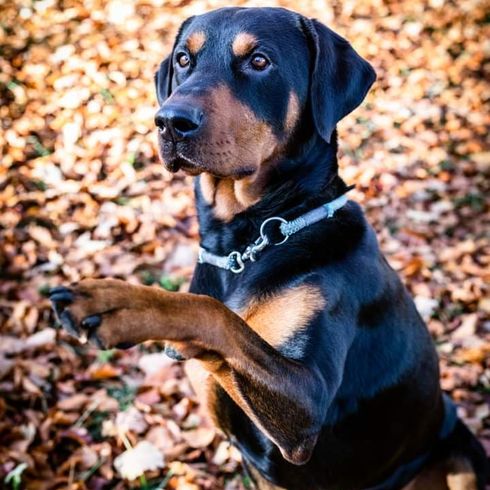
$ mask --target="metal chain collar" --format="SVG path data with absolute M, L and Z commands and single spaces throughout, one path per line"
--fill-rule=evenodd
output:
M 238 274 L 244 270 L 247 261 L 254 262 L 258 259 L 258 254 L 263 251 L 266 247 L 273 245 L 275 246 L 283 244 L 288 240 L 290 236 L 304 228 L 325 218 L 332 218 L 335 212 L 346 204 L 347 198 L 345 194 L 291 221 L 276 216 L 268 218 L 262 222 L 259 232 L 260 235 L 254 242 L 247 246 L 243 253 L 235 250 L 231 252 L 226 256 L 217 256 L 200 246 L 198 257 L 198 263 L 202 264 L 206 263 L 232 272 Z M 279 230 L 284 238 L 276 243 L 272 242 L 267 235 L 265 229 L 268 224 L 275 221 L 279 222 Z

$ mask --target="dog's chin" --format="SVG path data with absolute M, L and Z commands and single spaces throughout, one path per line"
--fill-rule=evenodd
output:
M 176 162 L 177 170 L 181 170 L 186 174 L 192 176 L 196 176 L 204 172 L 205 172 L 205 167 L 187 158 L 183 157 L 178 157 Z
M 211 157 L 210 161 L 202 161 L 201 157 L 196 158 L 194 148 L 187 144 L 176 144 L 161 137 L 158 137 L 158 151 L 160 159 L 166 169 L 173 173 L 181 171 L 190 176 L 196 176 L 206 172 L 216 178 L 239 180 L 249 177 L 256 173 L 257 169 L 254 165 L 240 164 L 237 162 L 226 162 L 234 165 L 226 165 L 221 162 L 213 162 Z
M 232 172 L 223 172 L 222 169 L 215 169 L 212 165 L 208 165 L 194 160 L 186 156 L 181 154 L 168 157 L 161 155 L 162 162 L 167 170 L 174 173 L 181 171 L 190 176 L 196 176 L 204 173 L 208 173 L 214 177 L 222 179 L 229 178 L 236 180 L 240 180 L 244 178 L 252 176 L 255 173 L 256 169 L 252 168 L 240 168 L 236 169 Z
M 165 168 L 170 172 L 175 173 L 181 170 L 185 173 L 189 175 L 195 176 L 207 170 L 201 165 L 188 158 L 184 157 L 180 155 L 171 155 L 173 156 L 160 155 L 160 158 Z

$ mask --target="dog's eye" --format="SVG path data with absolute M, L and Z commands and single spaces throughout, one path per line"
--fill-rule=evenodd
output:
M 177 56 L 177 63 L 178 63 L 180 67 L 184 68 L 188 66 L 190 62 L 189 56 L 185 53 L 179 53 Z
M 263 71 L 270 64 L 268 60 L 263 55 L 259 54 L 254 54 L 256 55 L 253 55 L 251 60 L 251 64 L 254 69 L 258 71 Z

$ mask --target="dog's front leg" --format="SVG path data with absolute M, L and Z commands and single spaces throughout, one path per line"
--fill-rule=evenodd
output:
M 172 342 L 186 358 L 198 358 L 216 380 L 264 433 L 278 446 L 284 458 L 295 464 L 306 463 L 310 457 L 320 431 L 328 397 L 325 383 L 318 370 L 285 358 L 261 338 L 238 316 L 221 303 L 211 297 L 184 293 L 169 293 L 155 288 L 131 285 L 120 280 L 86 280 L 67 288 L 55 288 L 50 295 L 57 316 L 61 324 L 73 335 L 90 340 L 98 346 L 104 348 L 133 345 L 148 340 L 164 340 Z

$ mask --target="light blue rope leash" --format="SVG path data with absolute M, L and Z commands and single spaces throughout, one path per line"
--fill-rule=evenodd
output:
M 348 201 L 346 194 L 343 195 L 319 207 L 314 209 L 291 221 L 288 221 L 281 217 L 272 217 L 267 219 L 261 224 L 260 231 L 260 236 L 251 244 L 247 246 L 244 252 L 234 251 L 225 256 L 220 256 L 212 253 L 201 247 L 199 248 L 198 259 L 198 263 L 203 264 L 208 264 L 239 274 L 245 269 L 245 263 L 249 260 L 253 262 L 257 261 L 257 254 L 270 245 L 279 245 L 285 243 L 290 236 L 305 228 L 326 218 L 332 218 L 337 210 L 343 207 Z M 276 243 L 271 243 L 265 232 L 265 228 L 267 224 L 274 221 L 280 222 L 279 229 L 284 239 Z
M 283 223 L 280 226 L 280 230 L 284 236 L 289 236 L 296 233 L 302 229 L 326 218 L 332 218 L 337 210 L 343 207 L 348 202 L 347 196 L 344 194 L 336 199 L 310 211 L 303 215 L 289 222 Z

